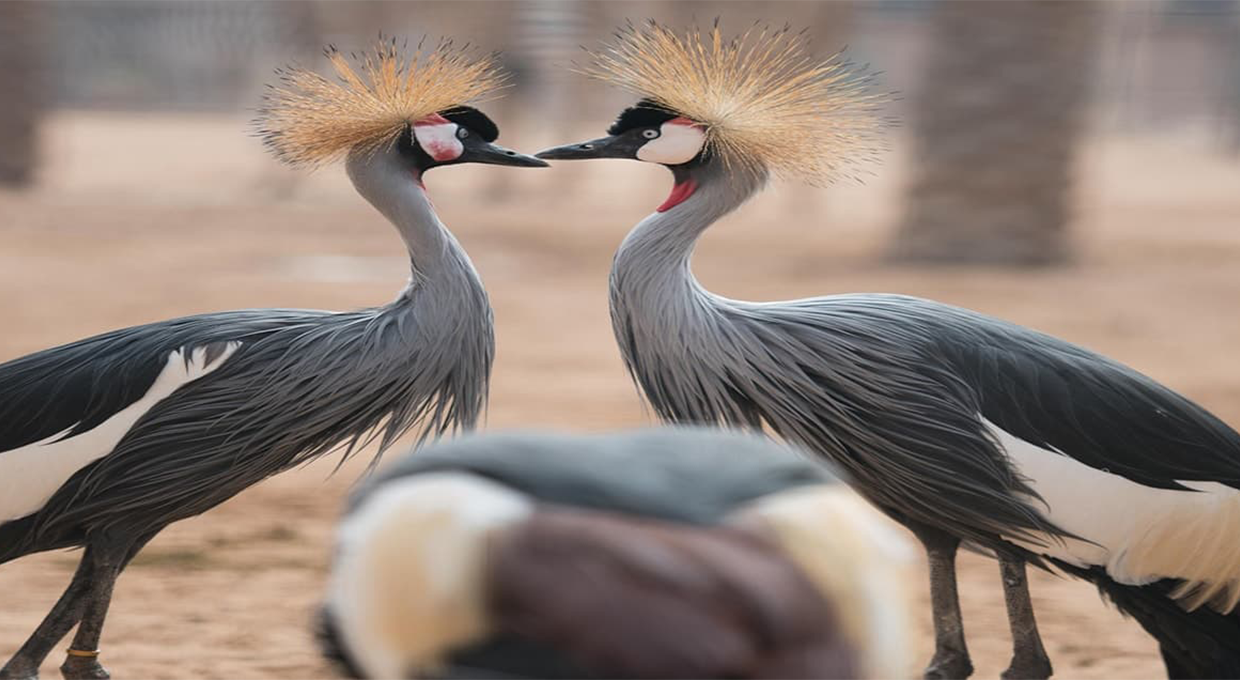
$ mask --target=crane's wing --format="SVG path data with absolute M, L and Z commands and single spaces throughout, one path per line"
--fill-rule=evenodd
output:
M 1211 481 L 1240 489 L 1240 433 L 1195 403 L 1134 370 L 1081 347 L 1030 330 L 1005 324 L 973 337 L 971 342 L 957 342 L 950 350 L 963 376 L 976 390 L 982 415 L 1005 431 L 1031 444 L 1061 453 L 1094 468 L 1112 473 L 1149 487 L 1182 490 L 1184 481 Z
M 0 365 L 0 455 L 58 435 L 61 441 L 89 432 L 145 396 L 167 366 L 171 352 L 184 351 L 187 361 L 193 348 L 202 348 L 205 363 L 212 364 L 225 349 L 224 343 L 240 341 L 273 328 L 285 314 L 281 309 L 271 312 L 245 311 L 187 317 L 114 331 L 21 357 Z

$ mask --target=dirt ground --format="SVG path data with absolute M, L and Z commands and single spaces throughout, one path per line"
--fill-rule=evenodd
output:
M 273 166 L 236 118 L 60 115 L 48 129 L 49 162 L 38 190 L 0 196 L 0 360 L 116 327 L 209 310 L 273 306 L 349 308 L 385 302 L 405 284 L 399 239 L 332 168 L 307 177 Z M 694 262 L 705 285 L 731 297 L 774 299 L 848 291 L 891 291 L 927 296 L 997 314 L 1102 350 L 1184 392 L 1233 423 L 1240 417 L 1240 160 L 1211 155 L 1199 139 L 1185 137 L 1092 142 L 1083 156 L 1078 217 L 1079 261 L 1070 267 L 1037 271 L 889 267 L 877 258 L 899 211 L 906 162 L 897 151 L 868 184 L 819 191 L 776 188 L 711 232 Z M 467 248 L 487 283 L 496 313 L 498 348 L 488 427 L 598 430 L 650 423 L 618 360 L 607 318 L 606 281 L 610 255 L 630 225 L 661 200 L 668 183 L 656 167 L 602 163 L 531 171 L 460 167 L 436 171 L 427 181 L 443 216 Z M 321 462 L 261 484 L 207 515 L 173 526 L 153 542 L 121 579 L 104 638 L 104 663 L 125 678 L 328 678 L 305 629 L 321 592 L 333 520 L 360 465 L 330 476 L 334 461 Z M 1032 576 L 1038 617 L 1059 678 L 1159 677 L 1163 673 L 1150 641 L 1081 583 L 1045 574 Z M 64 552 L 31 557 L 0 567 L 0 657 L 11 655 L 67 584 L 78 555 Z M 967 630 L 979 677 L 995 677 L 1006 664 L 1009 641 L 995 563 L 966 555 L 961 567 Z M 923 655 L 930 647 L 928 612 L 918 631 Z M 44 670 L 50 678 L 62 657 L 58 648 Z M 504 140 L 525 149 L 520 134 Z

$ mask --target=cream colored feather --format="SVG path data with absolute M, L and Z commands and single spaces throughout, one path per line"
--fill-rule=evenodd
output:
M 803 571 L 838 612 L 840 624 L 863 658 L 859 677 L 875 679 L 906 678 L 912 668 L 913 600 L 911 586 L 916 580 L 916 549 L 904 533 L 889 519 L 844 484 L 833 484 L 795 487 L 764 496 L 733 514 L 728 522 L 767 531 L 781 548 Z
M 332 46 L 325 51 L 338 79 L 332 80 L 298 66 L 279 71 L 280 84 L 269 87 L 255 124 L 260 137 L 277 158 L 289 164 L 315 166 L 341 158 L 355 148 L 373 150 L 394 142 L 408 124 L 452 107 L 484 100 L 503 87 L 505 76 L 500 72 L 495 55 L 476 56 L 468 46 L 459 47 L 443 39 L 432 49 L 424 49 L 421 42 L 407 58 L 394 40 L 381 40 L 367 53 L 353 56 L 358 68 Z
M 616 33 L 614 41 L 591 53 L 592 61 L 577 70 L 649 99 L 705 126 L 708 146 L 730 165 L 820 185 L 842 176 L 852 176 L 861 163 L 874 159 L 885 146 L 883 130 L 891 123 L 880 111 L 892 95 L 873 90 L 874 75 L 843 60 L 841 52 L 822 60 L 812 55 L 807 46 L 805 34 L 756 26 L 734 39 L 724 40 L 717 20 L 709 33 L 696 29 L 680 34 L 651 20 L 637 26 L 631 24 Z

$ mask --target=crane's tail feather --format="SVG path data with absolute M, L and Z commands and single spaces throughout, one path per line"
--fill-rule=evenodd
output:
M 1066 572 L 1094 583 L 1104 597 L 1112 602 L 1120 611 L 1136 620 L 1158 643 L 1170 678 L 1240 678 L 1240 607 L 1225 615 L 1205 605 L 1189 612 L 1174 598 L 1181 585 L 1178 580 L 1168 579 L 1141 586 L 1124 585 L 1113 580 L 1099 567 L 1084 569 L 1053 560 L 1056 566 Z

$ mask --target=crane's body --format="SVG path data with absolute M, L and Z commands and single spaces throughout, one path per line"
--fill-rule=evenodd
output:
M 938 526 L 989 550 L 1029 551 L 1083 567 L 1098 566 L 1122 582 L 1135 586 L 1166 577 L 1185 578 L 1222 597 L 1227 610 L 1240 598 L 1240 550 L 1224 542 L 1203 540 L 1240 520 L 1240 435 L 1200 407 L 1136 371 L 1077 345 L 984 314 L 920 298 L 886 294 L 848 294 L 781 302 L 754 303 L 722 298 L 702 288 L 688 266 L 695 237 L 720 215 L 741 204 L 758 185 L 702 171 L 694 194 L 672 210 L 654 213 L 634 229 L 617 252 L 611 277 L 611 313 L 624 361 L 659 417 L 669 421 L 759 428 L 766 423 L 780 435 L 830 457 L 874 503 L 908 520 Z
M 421 677 L 431 668 L 436 677 L 832 677 L 897 678 L 908 672 L 909 603 L 904 590 L 913 552 L 892 526 L 817 462 L 766 439 L 703 428 L 680 427 L 591 435 L 528 432 L 473 435 L 430 446 L 393 464 L 357 490 L 340 525 L 319 635 L 327 653 L 356 677 Z
M 666 421 L 758 428 L 768 424 L 779 435 L 826 456 L 873 502 L 904 521 L 941 528 L 983 549 L 1058 560 L 1082 568 L 1099 567 L 1119 583 L 1138 586 L 1165 578 L 1181 579 L 1195 604 L 1214 599 L 1229 612 L 1240 596 L 1240 549 L 1215 537 L 1240 526 L 1240 434 L 1202 408 L 1134 370 L 1080 346 L 990 316 L 921 298 L 886 294 L 848 294 L 780 302 L 754 303 L 723 298 L 705 291 L 687 267 L 694 238 L 724 208 L 741 204 L 745 191 L 726 197 L 713 189 L 719 180 L 698 176 L 696 193 L 674 209 L 652 215 L 631 233 L 616 255 L 611 281 L 611 308 L 616 338 L 628 368 L 657 414 Z
M 416 303 L 423 290 L 378 309 L 339 313 L 298 310 L 252 310 L 201 315 L 124 329 L 0 364 L 2 436 L 0 448 L 0 562 L 41 551 L 80 545 L 99 532 L 152 533 L 173 521 L 200 514 L 264 478 L 306 462 L 339 446 L 380 434 L 386 444 L 420 422 L 428 436 L 476 426 L 483 407 L 493 346 L 489 306 L 476 276 L 459 290 L 468 310 Z
M 758 304 L 722 298 L 704 289 L 691 274 L 690 257 L 701 233 L 762 189 L 772 171 L 820 181 L 848 162 L 846 152 L 879 126 L 869 107 L 876 100 L 838 61 L 809 58 L 785 31 L 724 41 L 718 30 L 681 36 L 653 22 L 621 31 L 607 50 L 596 55 L 591 72 L 644 97 L 620 115 L 605 137 L 539 152 L 544 159 L 627 158 L 664 164 L 676 181 L 669 198 L 630 232 L 614 258 L 611 279 L 612 324 L 626 364 L 656 413 L 666 421 L 769 429 L 838 465 L 857 490 L 918 535 L 928 553 L 937 649 L 925 677 L 965 677 L 972 673 L 956 591 L 955 555 L 961 543 L 999 557 L 1014 646 L 1006 677 L 1048 677 L 1052 669 L 1036 627 L 1025 574 L 1025 563 L 1056 567 L 1092 581 L 1157 639 L 1172 677 L 1240 677 L 1240 470 L 1240 434 L 1201 407 L 1138 372 L 1077 345 L 985 315 L 915 297 L 871 293 Z
M 107 678 L 96 649 L 116 578 L 143 545 L 169 524 L 204 512 L 264 479 L 345 446 L 345 456 L 377 438 L 380 452 L 412 429 L 421 441 L 477 426 L 484 408 L 494 348 L 492 315 L 483 285 L 467 255 L 435 213 L 422 179 L 426 171 L 441 165 L 476 162 L 535 167 L 546 163 L 494 145 L 499 130 L 484 114 L 460 103 L 495 86 L 497 76 L 445 45 L 422 55 L 422 67 L 449 83 L 420 83 L 418 66 L 373 70 L 375 63 L 394 67 L 400 59 L 393 43 L 364 58 L 370 83 L 361 80 L 335 51 L 328 53 L 347 89 L 298 69 L 286 76 L 286 89 L 275 89 L 261 119 L 265 141 L 282 159 L 296 163 L 343 157 L 354 188 L 398 230 L 411 259 L 411 279 L 395 300 L 384 306 L 352 312 L 270 309 L 204 314 L 118 330 L 0 364 L 0 563 L 45 550 L 85 547 L 81 563 L 67 590 L 27 641 L 0 671 L 0 678 L 34 678 L 51 647 L 76 625 L 78 629 L 61 672 L 68 678 Z M 408 78 L 403 90 L 387 80 Z

